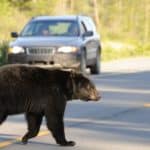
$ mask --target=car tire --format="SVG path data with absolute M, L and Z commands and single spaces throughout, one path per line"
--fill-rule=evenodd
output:
M 83 73 L 86 73 L 86 55 L 85 50 L 82 50 L 81 53 L 80 67 L 80 71 Z
M 95 60 L 95 64 L 94 65 L 90 67 L 91 71 L 91 74 L 100 74 L 101 70 L 101 64 L 100 55 L 100 51 L 97 51 L 96 59 Z

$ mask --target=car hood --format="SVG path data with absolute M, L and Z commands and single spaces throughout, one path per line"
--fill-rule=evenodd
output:
M 17 46 L 29 47 L 36 46 L 34 47 L 39 46 L 45 46 L 43 47 L 48 46 L 76 46 L 78 47 L 81 43 L 81 38 L 77 37 L 20 37 L 18 38 L 14 41 L 10 43 L 10 47 Z

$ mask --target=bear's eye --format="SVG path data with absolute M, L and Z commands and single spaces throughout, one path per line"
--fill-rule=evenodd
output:
M 88 91 L 92 90 L 91 89 L 91 86 L 88 84 L 85 85 L 85 86 Z

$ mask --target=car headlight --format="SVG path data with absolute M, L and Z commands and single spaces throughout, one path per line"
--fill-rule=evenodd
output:
M 10 47 L 8 51 L 8 53 L 16 54 L 20 53 L 24 53 L 25 51 L 23 47 L 17 46 L 13 46 L 15 47 Z
M 65 46 L 64 47 L 60 47 L 58 48 L 58 52 L 68 53 L 72 52 L 76 52 L 78 48 L 77 47 Z

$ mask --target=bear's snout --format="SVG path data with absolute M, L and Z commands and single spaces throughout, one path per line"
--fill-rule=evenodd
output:
M 96 98 L 97 101 L 101 99 L 101 95 L 100 92 L 97 92 L 97 100 Z
M 95 92 L 97 93 L 92 93 L 89 98 L 89 100 L 93 101 L 97 101 L 101 99 L 101 95 L 100 92 Z

